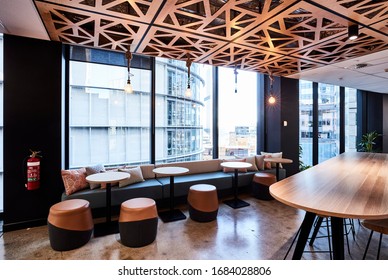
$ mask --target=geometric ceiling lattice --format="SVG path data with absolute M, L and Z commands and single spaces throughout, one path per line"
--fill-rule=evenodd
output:
M 134 53 L 184 60 L 189 52 L 194 62 L 233 67 L 281 76 L 286 76 L 379 51 L 388 49 L 388 1 L 384 0 L 313 0 L 307 1 L 285 0 L 34 0 L 34 1 L 52 40 L 59 41 L 67 44 L 82 45 L 125 52 L 129 45 Z M 360 36 L 356 41 L 348 41 L 347 36 L 348 24 L 359 24 Z

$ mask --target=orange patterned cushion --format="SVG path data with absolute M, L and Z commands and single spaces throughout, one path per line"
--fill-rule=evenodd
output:
M 264 160 L 264 165 L 265 169 L 271 169 L 272 167 L 272 163 L 270 162 L 265 162 Z M 265 155 L 264 154 L 264 158 L 272 158 L 272 155 L 267 155 L 269 154 Z
M 81 169 L 65 170 L 61 170 L 61 173 L 63 181 L 65 188 L 66 195 L 69 195 L 77 191 L 84 189 L 88 187 L 88 184 L 86 180 L 86 169 L 84 168 L 79 168 Z

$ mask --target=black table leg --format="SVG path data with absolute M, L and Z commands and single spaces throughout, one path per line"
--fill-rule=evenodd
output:
M 229 200 L 224 201 L 224 203 L 231 207 L 235 209 L 245 207 L 250 205 L 250 204 L 242 200 L 238 199 L 238 169 L 235 169 L 234 171 L 233 184 L 234 198 Z
M 118 223 L 117 221 L 111 221 L 111 184 L 107 182 L 106 187 L 106 218 L 105 222 L 97 224 L 94 225 L 94 237 L 105 236 L 105 235 L 114 234 L 119 232 Z
M 332 240 L 333 248 L 333 259 L 336 260 L 344 260 L 344 235 L 343 218 L 333 217 L 331 217 Z
M 279 180 L 279 163 L 276 163 L 276 178 L 278 182 Z
M 300 260 L 303 254 L 304 249 L 313 224 L 316 216 L 316 213 L 306 212 L 304 219 L 302 223 L 300 232 L 296 246 L 294 252 L 292 259 L 296 260 Z
M 186 219 L 186 217 L 183 212 L 178 209 L 174 209 L 174 176 L 170 176 L 170 201 L 169 210 L 164 212 L 160 212 L 159 215 L 159 216 L 163 222 L 169 222 Z

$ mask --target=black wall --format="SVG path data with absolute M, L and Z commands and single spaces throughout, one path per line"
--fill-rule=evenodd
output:
M 359 90 L 357 93 L 357 130 L 357 143 L 359 143 L 363 134 L 375 131 L 381 134 L 383 133 L 383 121 L 384 117 L 383 104 L 383 94 Z M 375 142 L 376 142 L 375 149 L 378 151 L 383 151 L 383 141 L 382 137 L 378 137 Z
M 60 201 L 60 196 L 63 190 L 63 186 L 60 175 L 61 165 L 61 113 L 62 65 L 62 45 L 58 43 L 8 35 L 4 35 L 4 176 L 4 231 L 46 223 L 49 207 L 56 202 Z M 25 181 L 26 173 L 25 162 L 31 150 L 41 151 L 41 185 L 40 189 L 29 191 L 25 188 Z

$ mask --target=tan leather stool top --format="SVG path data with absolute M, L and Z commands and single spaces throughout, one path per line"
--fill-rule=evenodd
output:
M 94 227 L 88 200 L 82 199 L 72 199 L 68 200 L 62 201 L 51 206 L 49 213 L 48 220 L 49 223 L 57 227 L 70 230 L 78 230 L 80 231 L 89 230 Z
M 157 217 L 157 213 L 156 204 L 154 200 L 149 198 L 134 198 L 126 201 L 121 204 L 121 208 L 119 218 L 119 222 L 123 222 L 138 221 L 149 219 Z
M 379 220 L 362 220 L 361 222 L 363 226 L 373 231 L 380 232 L 378 233 L 388 234 L 388 219 L 381 219 Z
M 264 185 L 269 186 L 275 183 L 276 183 L 276 175 L 268 173 L 256 173 L 253 178 L 253 182 Z
M 198 184 L 190 187 L 188 198 L 188 201 L 190 205 L 191 205 L 198 210 L 206 212 L 210 212 L 215 211 L 218 209 L 218 199 L 216 189 L 216 187 L 212 185 L 206 184 Z

